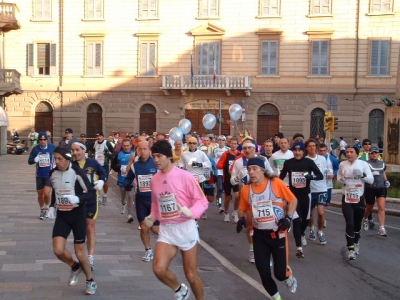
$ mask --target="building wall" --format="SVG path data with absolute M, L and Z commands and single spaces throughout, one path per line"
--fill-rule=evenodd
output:
M 242 1 L 238 0 L 220 1 L 220 18 L 198 18 L 198 1 L 159 0 L 159 18 L 152 20 L 138 20 L 138 1 L 126 1 L 122 0 L 104 1 L 104 20 L 91 21 L 84 19 L 84 0 L 52 1 L 52 19 L 45 22 L 34 21 L 32 0 L 19 0 L 18 5 L 20 11 L 17 16 L 22 28 L 5 34 L 5 68 L 17 69 L 22 75 L 21 82 L 24 94 L 6 97 L 5 107 L 10 119 L 10 128 L 17 128 L 24 136 L 34 124 L 35 107 L 41 101 L 49 102 L 53 108 L 54 128 L 48 130 L 53 131 L 55 136 L 62 136 L 65 127 L 72 127 L 77 132 L 84 132 L 86 128 L 86 109 L 90 103 L 97 102 L 103 109 L 103 130 L 108 133 L 114 130 L 133 132 L 139 131 L 139 111 L 143 104 L 150 103 L 157 108 L 157 130 L 165 132 L 177 125 L 184 114 L 184 104 L 197 99 L 221 99 L 225 102 L 241 104 L 244 98 L 247 108 L 247 118 L 245 126 L 254 132 L 257 125 L 257 110 L 265 103 L 275 104 L 280 113 L 280 129 L 289 136 L 301 129 L 306 137 L 310 131 L 310 112 L 315 108 L 327 109 L 327 96 L 334 94 L 338 99 L 338 111 L 334 111 L 341 122 L 336 136 L 344 136 L 348 141 L 353 137 L 366 137 L 368 133 L 368 112 L 375 108 L 384 109 L 381 96 L 394 96 L 400 44 L 400 1 L 394 0 L 394 14 L 369 16 L 369 1 L 360 1 L 359 25 L 357 21 L 357 1 L 347 0 L 332 0 L 332 16 L 320 17 L 309 16 L 309 0 L 281 1 L 281 16 L 277 18 L 258 18 L 259 0 Z M 243 91 L 234 91 L 230 97 L 222 90 L 192 90 L 184 97 L 179 89 L 166 96 L 161 89 L 163 75 L 190 75 L 190 58 L 194 45 L 202 36 L 192 37 L 191 31 L 208 23 L 221 29 L 221 75 L 251 75 L 251 95 L 247 98 Z M 57 43 L 57 71 L 55 76 L 27 76 L 27 43 L 40 42 Z M 281 31 L 279 38 L 279 76 L 268 77 L 260 75 L 260 31 Z M 369 76 L 369 42 L 371 38 L 391 38 L 390 75 L 383 77 Z M 310 77 L 310 38 L 331 38 L 330 63 L 330 77 Z M 148 77 L 138 77 L 139 46 L 140 34 L 155 34 L 153 39 L 158 41 L 157 70 L 158 76 Z M 84 76 L 85 60 L 85 41 L 89 35 L 104 41 L 103 62 L 103 75 L 99 77 Z M 64 22 L 64 36 L 60 39 L 60 2 L 63 2 Z M 359 29 L 357 55 L 357 25 Z

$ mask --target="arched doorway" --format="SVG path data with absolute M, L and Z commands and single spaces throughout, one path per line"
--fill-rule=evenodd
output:
M 368 138 L 373 142 L 371 143 L 376 143 L 378 137 L 383 137 L 384 131 L 384 112 L 380 109 L 372 109 L 369 115 L 368 134 Z
M 53 135 L 53 110 L 50 104 L 44 101 L 43 101 L 39 103 L 38 104 L 35 109 L 35 128 L 37 132 L 50 131 Z
M 273 138 L 276 132 L 279 132 L 279 111 L 275 105 L 269 104 L 264 104 L 258 109 L 257 116 L 257 140 L 258 144 L 262 145 L 265 140 Z
M 93 103 L 88 106 L 87 111 L 86 134 L 88 138 L 95 138 L 95 135 L 97 131 L 103 130 L 103 126 L 102 109 L 100 105 Z
M 324 124 L 325 110 L 324 110 L 320 108 L 316 108 L 311 111 L 310 131 L 310 137 L 316 137 L 317 134 L 321 137 L 325 137 L 324 126 Z
M 141 106 L 140 111 L 140 123 L 139 130 L 140 130 L 139 134 L 144 131 L 149 135 L 156 131 L 157 126 L 156 125 L 156 109 L 153 105 L 149 104 L 145 104 Z

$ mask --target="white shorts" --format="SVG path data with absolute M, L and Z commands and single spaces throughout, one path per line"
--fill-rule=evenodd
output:
M 177 246 L 180 250 L 185 251 L 189 250 L 195 246 L 199 242 L 200 242 L 198 229 L 196 225 L 195 220 L 189 220 L 184 222 L 176 224 L 160 224 L 158 237 L 157 242 L 163 242 L 172 245 Z

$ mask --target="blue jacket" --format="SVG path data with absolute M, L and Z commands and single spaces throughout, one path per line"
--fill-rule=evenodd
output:
M 34 159 L 40 154 L 41 158 L 37 164 L 36 162 L 36 177 L 41 178 L 49 178 L 50 176 L 50 171 L 55 167 L 54 156 L 54 151 L 56 147 L 55 145 L 51 144 L 47 144 L 47 148 L 43 149 L 38 145 L 32 148 L 32 150 L 30 153 L 28 160 L 28 164 L 31 165 L 35 164 L 35 163 Z
M 333 170 L 333 173 L 336 177 L 339 169 L 339 162 L 335 156 L 331 154 L 329 154 L 329 157 L 331 161 Z M 327 156 L 324 157 L 327 158 Z
M 119 165 L 121 166 L 126 165 L 124 166 L 128 165 L 130 158 L 131 154 L 135 153 L 134 152 L 132 149 L 130 152 L 125 152 L 122 150 L 118 153 L 118 157 L 117 157 Z M 123 176 L 120 169 L 119 173 L 118 171 L 118 176 L 117 185 L 122 187 L 124 186 L 124 182 L 126 178 L 126 176 Z M 132 183 L 133 179 L 132 180 L 129 184 Z
M 134 172 L 133 169 L 129 170 L 128 174 L 124 182 L 124 186 L 130 184 L 135 177 L 137 181 L 137 186 L 136 190 L 137 196 L 147 197 L 150 198 L 151 196 L 150 184 L 150 180 L 142 179 L 142 176 L 146 177 L 149 175 L 153 176 L 157 173 L 157 169 L 154 162 L 153 158 L 150 156 L 146 162 L 143 162 L 139 156 L 138 161 L 134 162 L 133 166 Z

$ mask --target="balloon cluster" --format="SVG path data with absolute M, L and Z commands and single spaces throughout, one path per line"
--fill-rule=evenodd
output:
M 179 122 L 178 127 L 174 127 L 169 131 L 169 135 L 172 140 L 177 141 L 181 141 L 183 140 L 183 136 L 184 134 L 188 134 L 190 131 L 192 126 L 190 120 L 186 119 L 183 119 Z

